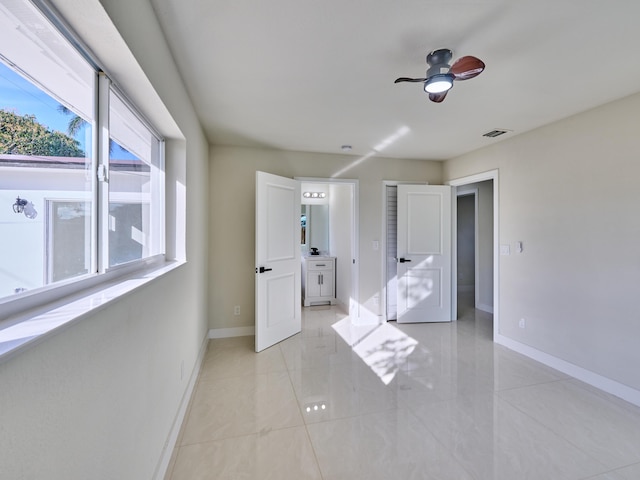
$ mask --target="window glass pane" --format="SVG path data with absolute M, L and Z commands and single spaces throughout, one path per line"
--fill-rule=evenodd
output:
M 87 273 L 91 268 L 91 215 L 93 200 L 92 134 L 93 112 L 87 105 L 91 105 L 95 96 L 94 87 L 75 92 L 73 99 L 65 97 L 67 87 L 61 79 L 48 78 L 45 86 L 35 80 L 36 75 L 25 73 L 30 62 L 21 63 L 19 52 L 11 60 L 11 64 L 4 63 L 5 49 L 19 51 L 0 42 L 0 298 L 43 286 L 56 281 Z M 72 231 L 64 231 L 65 241 L 79 249 L 83 260 L 81 269 L 77 260 L 68 255 L 54 261 L 52 248 L 60 251 L 61 240 L 53 237 L 61 233 L 62 212 L 48 207 L 58 199 L 80 203 L 85 206 Z M 77 62 L 83 61 L 70 45 L 61 43 L 55 46 L 60 51 L 66 48 L 66 54 Z M 33 28 L 44 30 L 54 28 L 42 19 L 38 25 L 22 26 L 23 30 Z M 58 55 L 55 62 L 60 69 L 67 68 L 64 59 Z M 38 41 L 37 36 L 22 35 L 21 42 Z M 73 103 L 78 95 L 85 100 L 80 109 Z M 0 9 L 0 19 L 6 21 L 6 9 Z M 58 42 L 65 40 L 58 34 L 49 32 Z
M 109 265 L 112 266 L 148 257 L 162 252 L 162 235 L 160 219 L 163 211 L 161 197 L 162 193 L 161 180 L 162 176 L 160 142 L 117 94 L 111 91 L 110 102 L 109 190 Z
M 46 220 L 49 245 L 49 260 L 47 264 L 47 275 L 49 283 L 64 280 L 83 274 L 89 273 L 91 262 L 90 250 L 91 234 L 91 215 L 90 202 L 82 201 L 64 201 L 48 200 L 47 205 L 47 216 Z

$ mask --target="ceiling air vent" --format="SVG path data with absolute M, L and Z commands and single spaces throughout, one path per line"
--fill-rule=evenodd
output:
M 510 130 L 500 129 L 495 129 L 493 130 L 488 132 L 482 135 L 485 137 L 495 138 L 504 134 L 510 132 Z

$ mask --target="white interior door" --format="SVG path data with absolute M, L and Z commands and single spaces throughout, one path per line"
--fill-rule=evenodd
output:
M 451 273 L 452 269 L 451 222 L 451 186 L 415 185 L 398 185 L 397 212 L 397 303 L 398 307 L 397 318 L 398 323 L 431 322 L 444 322 L 452 320 Z
M 300 183 L 295 180 L 257 171 L 256 178 L 256 265 L 255 298 L 255 351 L 259 352 L 301 331 L 301 275 L 300 242 Z

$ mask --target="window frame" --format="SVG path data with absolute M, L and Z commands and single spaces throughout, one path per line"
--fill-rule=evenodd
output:
M 0 298 L 0 331 L 35 317 L 51 309 L 71 302 L 80 297 L 113 285 L 118 278 L 143 274 L 150 278 L 149 271 L 167 265 L 166 252 L 166 182 L 165 139 L 118 86 L 113 83 L 89 50 L 63 19 L 58 15 L 42 0 L 25 0 L 35 6 L 45 20 L 65 38 L 73 49 L 94 69 L 96 86 L 95 93 L 96 116 L 92 126 L 93 135 L 91 161 L 92 180 L 91 259 L 90 273 L 71 278 Z M 151 200 L 157 202 L 159 226 L 154 232 L 158 237 L 153 240 L 159 243 L 158 253 L 118 265 L 109 267 L 108 226 L 109 204 L 108 173 L 109 167 L 109 95 L 113 90 L 158 142 L 159 170 L 155 177 L 151 176 L 152 190 Z M 51 253 L 46 251 L 50 241 L 44 240 L 45 258 Z M 99 179 L 101 172 L 107 172 L 103 182 Z M 42 269 L 46 277 L 46 264 Z M 173 268 L 182 263 L 174 262 Z M 16 71 L 16 66 L 9 67 Z M 0 348 L 0 356 L 4 355 Z

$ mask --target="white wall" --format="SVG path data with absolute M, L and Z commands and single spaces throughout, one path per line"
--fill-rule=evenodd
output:
M 493 169 L 499 169 L 500 235 L 499 244 L 510 244 L 512 255 L 500 257 L 500 335 L 515 344 L 531 348 L 565 364 L 574 366 L 586 376 L 593 374 L 594 383 L 617 382 L 613 388 L 640 390 L 640 351 L 637 347 L 640 336 L 640 321 L 637 304 L 637 288 L 640 283 L 640 222 L 638 192 L 640 138 L 637 127 L 640 95 L 635 95 L 536 130 L 499 142 L 492 146 L 446 162 L 444 172 L 446 179 L 454 179 Z M 523 254 L 514 253 L 516 241 L 523 241 Z M 524 317 L 526 328 L 518 327 Z
M 18 289 L 30 290 L 44 286 L 47 282 L 45 248 L 45 243 L 48 239 L 46 230 L 51 227 L 47 225 L 47 201 L 58 201 L 81 200 L 88 202 L 92 201 L 91 184 L 87 180 L 87 173 L 82 169 L 73 169 L 25 167 L 4 167 L 0 166 L 0 298 L 10 296 Z M 111 172 L 111 177 L 117 179 L 118 185 L 123 185 L 122 176 L 126 179 L 133 192 L 141 192 L 146 178 L 138 175 L 129 175 L 117 172 Z M 16 214 L 12 207 L 18 195 L 32 203 L 37 213 L 36 218 L 28 218 L 23 214 Z M 111 199 L 115 201 L 124 196 L 117 192 L 111 195 Z M 56 254 L 66 253 L 59 246 Z M 72 256 L 77 253 L 66 247 Z M 89 269 L 89 257 L 85 266 Z M 142 200 L 150 201 L 142 195 Z
M 172 256 L 181 257 L 186 249 L 189 263 L 20 353 L 0 363 L 0 477 L 10 479 L 151 479 L 157 469 L 207 330 L 206 306 L 207 286 L 207 209 L 208 145 L 147 1 L 128 2 L 112 0 L 102 2 L 120 29 L 122 39 L 97 0 L 60 0 L 60 8 L 71 23 L 86 39 L 91 49 L 114 68 L 115 79 L 168 136 L 167 176 L 170 213 L 181 212 L 176 222 L 170 214 L 168 248 Z M 186 246 L 175 232 L 186 221 Z M 140 61 L 141 66 L 136 64 L 126 44 Z M 162 98 L 167 109 L 163 109 L 157 98 Z
M 354 156 L 320 154 L 260 149 L 214 146 L 211 151 L 210 185 L 211 189 L 210 219 L 210 294 L 209 299 L 210 329 L 248 327 L 254 326 L 255 228 L 255 171 L 259 170 L 288 177 L 306 177 L 331 178 L 338 172 L 343 172 L 337 178 L 358 179 L 360 195 L 359 201 L 360 261 L 359 265 L 361 314 L 380 315 L 380 306 L 376 301 L 382 285 L 381 272 L 382 252 L 373 250 L 372 241 L 381 239 L 383 217 L 382 180 L 441 183 L 442 164 L 438 162 L 370 157 L 365 162 Z M 242 314 L 233 316 L 233 305 L 240 305 Z
M 336 257 L 336 300 L 348 310 L 351 293 L 351 268 L 353 255 L 352 248 L 353 225 L 352 204 L 352 192 L 355 187 L 351 184 L 329 184 L 330 214 L 330 254 Z

